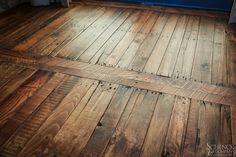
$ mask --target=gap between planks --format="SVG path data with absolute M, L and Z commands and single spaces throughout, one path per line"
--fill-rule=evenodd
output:
M 149 90 L 157 92 L 170 94 L 204 101 L 220 104 L 229 105 L 236 105 L 236 89 L 201 83 L 196 82 L 192 81 L 180 80 L 159 76 L 127 70 L 111 67 L 107 67 L 99 65 L 95 65 L 81 62 L 77 61 L 73 61 L 59 58 L 55 58 L 47 56 L 43 56 L 27 53 L 29 52 L 18 52 L 10 50 L 0 49 L 0 60 L 12 63 L 15 63 L 35 69 L 57 72 L 75 76 L 81 77 L 113 83 L 143 89 Z

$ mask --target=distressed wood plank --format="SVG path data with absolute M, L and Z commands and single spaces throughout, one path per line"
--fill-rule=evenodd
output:
M 5 60 L 14 63 L 19 63 L 28 66 L 41 69 L 50 71 L 63 73 L 75 76 L 83 77 L 92 79 L 105 81 L 138 88 L 144 89 L 176 95 L 184 97 L 192 98 L 200 100 L 204 100 L 216 103 L 228 105 L 235 105 L 235 100 L 236 90 L 232 88 L 222 87 L 214 85 L 205 84 L 205 83 L 194 82 L 190 80 L 177 80 L 170 78 L 166 78 L 138 72 L 121 69 L 117 69 L 112 67 L 107 67 L 74 61 L 69 61 L 64 59 L 39 56 L 32 56 L 32 54 L 21 53 L 12 51 L 9 56 L 8 51 L 0 51 L 0 56 L 1 60 Z M 22 56 L 26 55 L 25 57 Z M 22 59 L 18 58 L 24 58 Z
M 130 64 L 128 68 L 128 69 L 138 71 L 142 71 L 148 59 L 149 58 L 154 47 L 159 38 L 162 31 L 165 25 L 168 18 L 168 15 L 164 14 L 160 14 L 160 15 L 157 20 L 151 31 L 151 33 L 147 35 L 147 37 L 144 41 L 140 46 L 134 58 Z
M 158 94 L 148 91 L 142 90 L 137 98 L 137 99 L 131 113 L 128 115 L 127 119 L 122 119 L 125 121 L 120 124 L 118 124 L 118 127 L 115 132 L 113 136 L 114 140 L 110 141 L 110 142 L 104 154 L 105 157 L 117 157 L 130 156 L 135 157 L 140 155 L 142 146 L 146 135 L 147 130 L 149 126 L 155 107 L 158 96 Z M 124 126 L 119 126 L 119 125 L 123 125 Z
M 4 102 L 2 101 L 4 100 L 19 87 L 37 71 L 38 70 L 30 69 L 26 68 L 28 69 L 23 70 L 22 73 L 19 74 L 18 77 L 16 77 L 7 82 L 1 89 L 0 87 L 0 92 L 1 94 L 0 99 L 0 103 Z
M 169 42 L 171 38 L 177 23 L 179 16 L 177 15 L 170 15 L 170 16 L 168 19 L 160 37 L 157 42 L 153 50 L 152 49 L 152 53 L 149 58 L 145 66 L 144 71 L 145 72 L 153 74 L 156 74 L 158 70 L 162 59 L 165 53 L 166 49 L 168 46 Z
M 124 86 L 120 86 L 117 91 L 115 95 L 114 95 L 108 108 L 101 119 L 98 126 L 96 128 L 93 133 L 88 142 L 82 151 L 79 156 L 83 157 L 84 156 L 91 157 L 98 156 L 96 157 L 102 156 L 103 152 L 104 152 L 106 147 L 114 132 L 120 118 L 122 114 L 126 108 L 127 103 L 130 98 L 131 94 L 132 94 L 133 88 L 129 88 Z
M 84 107 L 82 108 L 79 106 L 75 109 L 69 118 L 54 138 L 52 142 L 51 149 L 47 150 L 48 154 L 47 156 L 56 156 L 54 155 L 61 156 L 78 156 L 87 143 L 94 130 L 98 124 L 101 118 L 108 106 L 118 86 L 116 85 L 111 85 L 107 83 L 103 84 L 104 83 L 100 83 L 98 87 L 91 97 L 86 101 L 90 101 L 88 103 L 83 105 Z
M 169 123 L 171 116 L 174 104 L 175 96 L 171 95 L 163 94 L 161 94 L 158 99 L 157 102 L 153 117 L 149 127 L 148 132 L 146 136 L 145 141 L 142 148 L 141 157 L 154 156 L 161 156 L 162 154 L 165 142 L 166 135 L 168 130 Z
M 6 123 L 6 121 L 14 115 L 19 108 L 23 105 L 25 101 L 29 98 L 48 81 L 49 78 L 51 77 L 52 73 L 43 71 L 39 71 L 36 73 L 25 82 L 14 92 L 6 99 L 1 103 L 0 110 L 1 111 L 0 116 L 0 126 L 1 126 Z
M 185 98 L 181 97 L 176 97 L 176 98 L 172 114 L 169 126 L 167 133 L 165 144 L 165 146 L 163 150 L 163 156 L 172 156 L 181 157 L 183 153 L 184 141 L 184 139 L 186 135 L 187 119 L 188 121 L 190 103 L 190 99 Z
M 194 80 L 209 83 L 211 83 L 212 62 L 213 45 L 214 35 L 215 19 L 203 17 L 201 17 L 200 28 L 199 32 L 198 41 L 196 49 L 195 57 L 193 66 L 191 79 Z
M 65 75 L 63 74 L 55 74 L 48 82 L 44 84 L 42 88 L 37 91 L 33 96 L 26 101 L 16 114 L 9 119 L 7 123 L 0 128 L 0 146 L 9 138 L 20 125 L 22 125 L 22 124 L 38 107 L 49 95 L 61 82 L 65 77 Z
M 186 26 L 189 19 L 189 17 L 185 16 L 181 16 L 183 17 L 179 17 L 179 19 L 177 23 L 169 44 L 164 55 L 157 72 L 157 75 L 167 76 L 168 77 L 172 77 L 173 70 L 174 70 L 177 59 L 183 39 L 186 30 Z
M 119 61 L 121 57 L 122 57 L 126 50 L 129 46 L 136 36 L 137 34 L 141 29 L 144 25 L 148 18 L 150 17 L 151 13 L 150 11 L 146 11 L 144 12 L 140 12 L 139 17 L 133 24 L 132 26 L 119 43 L 114 49 L 110 55 L 105 61 L 105 64 L 108 66 L 115 66 Z

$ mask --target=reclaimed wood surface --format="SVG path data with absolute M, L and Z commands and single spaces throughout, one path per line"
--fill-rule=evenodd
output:
M 207 157 L 209 152 L 209 145 L 229 145 L 236 144 L 236 64 L 235 60 L 236 44 L 236 35 L 234 27 L 227 25 L 227 14 L 219 13 L 214 14 L 206 11 L 197 11 L 180 9 L 151 7 L 142 9 L 136 6 L 125 7 L 107 3 L 98 5 L 92 2 L 88 1 L 77 4 L 72 4 L 70 9 L 56 6 L 33 8 L 23 5 L 0 15 L 0 140 L 0 157 L 75 157 L 154 157 Z M 227 156 L 234 156 L 235 152 L 229 150 Z M 211 156 L 224 156 L 221 154 L 215 154 Z

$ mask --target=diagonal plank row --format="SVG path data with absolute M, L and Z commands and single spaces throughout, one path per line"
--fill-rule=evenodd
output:
M 231 144 L 232 134 L 231 128 L 230 107 L 225 105 L 215 104 L 197 100 L 130 87 L 106 82 L 66 75 L 64 74 L 38 70 L 21 86 L 9 97 L 2 104 L 6 109 L 0 108 L 1 113 L 8 113 L 6 118 L 0 114 L 0 156 L 5 157 L 16 157 L 36 156 L 61 157 L 68 156 L 91 157 L 98 156 L 113 157 L 134 156 L 132 157 L 165 156 L 184 156 L 188 157 L 199 156 L 207 156 L 206 143 L 212 143 Z M 19 102 L 13 98 L 26 95 L 21 91 L 27 87 L 30 89 L 41 84 L 41 88 L 31 92 L 34 93 L 26 99 Z M 38 82 L 34 87 L 31 83 Z M 8 110 L 14 104 L 15 108 Z
M 127 70 L 122 69 L 118 69 L 111 67 L 106 67 L 98 65 L 94 65 L 86 63 L 76 61 L 72 61 L 64 59 L 56 58 L 45 56 L 33 55 L 28 53 L 24 53 L 6 50 L 2 49 L 0 52 L 0 60 L 14 63 L 18 63 L 32 68 L 62 73 L 75 76 L 104 81 L 133 87 L 159 92 L 200 100 L 221 104 L 230 105 L 235 105 L 236 99 L 236 89 L 212 85 L 185 80 L 175 80 L 175 79 L 158 76 Z

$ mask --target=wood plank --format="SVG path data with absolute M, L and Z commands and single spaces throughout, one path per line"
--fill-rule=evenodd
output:
M 142 71 L 156 43 L 159 38 L 162 31 L 165 25 L 168 18 L 168 15 L 162 13 L 158 18 L 155 24 L 152 29 L 150 35 L 149 33 L 147 37 L 144 41 L 139 48 L 137 53 L 136 53 L 135 57 L 130 64 L 128 68 L 128 69 L 138 71 Z
M 95 21 L 104 13 L 104 8 L 100 8 L 82 7 L 79 12 L 77 12 L 73 18 L 63 25 L 61 26 L 57 29 L 48 37 L 44 40 L 42 40 L 30 49 L 32 52 L 37 53 L 55 56 L 56 55 L 58 54 L 60 50 L 73 40 L 81 33 L 87 28 Z M 88 11 L 91 10 L 93 11 Z
M 1 110 L 0 117 L 0 126 L 1 126 L 6 123 L 6 121 L 14 115 L 17 110 L 21 107 L 26 100 L 30 97 L 47 82 L 50 77 L 51 77 L 52 73 L 43 71 L 38 71 L 38 72 L 21 85 L 19 88 L 6 99 L 1 103 L 0 110 Z
M 227 56 L 226 37 L 226 28 L 227 22 L 224 20 L 220 19 L 216 19 L 215 28 L 214 39 L 214 43 L 212 63 L 212 76 L 211 80 L 212 84 L 220 85 L 225 86 L 228 84 L 227 81 L 228 80 L 227 75 Z
M 166 156 L 172 156 L 181 157 L 183 153 L 184 141 L 184 139 L 186 135 L 187 119 L 188 121 L 190 103 L 190 99 L 181 97 L 176 97 L 176 98 L 169 126 L 168 131 L 166 137 L 165 146 L 163 151 L 163 155 Z
M 209 101 L 215 103 L 229 105 L 235 105 L 235 101 L 236 90 L 232 88 L 223 87 L 196 82 L 184 80 L 179 80 L 157 76 L 152 75 L 143 73 L 110 67 L 107 67 L 74 61 L 70 61 L 63 59 L 44 56 L 35 56 L 31 54 L 17 52 L 11 51 L 0 51 L 0 56 L 1 60 L 7 60 L 8 62 L 20 64 L 34 68 L 39 69 L 50 71 L 63 73 L 71 75 L 109 82 L 148 90 L 176 95 L 184 97 L 196 99 Z
M 41 88 L 31 97 L 27 100 L 24 104 L 15 114 L 15 115 L 10 118 L 7 123 L 0 128 L 0 146 L 4 144 L 6 141 L 25 120 L 35 111 L 38 107 L 49 95 L 63 80 L 65 77 L 65 75 L 63 74 L 58 74 L 58 73 L 53 76 L 52 77 L 48 82 L 44 84 L 42 88 Z
M 82 151 L 79 156 L 83 157 L 84 156 L 92 156 L 90 157 L 98 156 L 96 157 L 102 156 L 103 152 L 104 152 L 106 147 L 114 132 L 118 122 L 122 114 L 126 108 L 126 105 L 128 101 L 129 100 L 133 90 L 133 88 L 129 88 L 124 86 L 120 86 L 117 90 L 117 91 L 113 97 L 109 106 L 99 123 L 99 124 L 94 131 L 88 142 Z
M 106 83 L 101 83 L 91 97 L 88 103 L 83 105 L 85 107 L 81 108 L 82 107 L 78 106 L 71 115 L 57 134 L 53 139 L 50 149 L 46 150 L 46 156 L 62 156 L 60 157 L 67 156 L 78 156 L 87 143 L 94 130 L 99 123 L 101 118 L 108 106 L 113 96 L 117 89 L 118 85 L 113 84 L 113 85 Z
M 138 17 L 139 11 L 132 11 L 131 15 L 125 20 L 125 21 L 118 29 L 109 39 L 96 53 L 94 57 L 91 60 L 90 58 L 90 62 L 94 64 L 96 63 L 101 64 L 105 64 L 104 62 L 108 56 L 112 53 L 113 50 L 123 38 L 132 25 L 137 21 Z
M 160 64 L 160 66 L 157 72 L 157 75 L 160 75 L 168 77 L 172 77 L 172 76 L 175 66 L 177 59 L 181 46 L 186 29 L 187 23 L 189 19 L 189 17 L 185 16 L 181 16 L 178 21 L 176 25 L 176 27 L 171 38 L 168 46 L 162 60 Z
M 119 126 L 113 136 L 113 140 L 109 144 L 104 155 L 106 157 L 117 157 L 130 156 L 135 157 L 140 155 L 142 146 L 149 126 L 155 107 L 158 96 L 158 94 L 148 91 L 142 90 L 144 91 L 141 91 L 136 101 L 132 111 L 127 117 L 129 119 L 122 119 L 126 121 L 118 125 L 124 124 L 123 125 L 125 126 Z M 121 128 L 123 129 L 118 129 Z
M 190 80 L 191 78 L 193 64 L 196 50 L 198 34 L 199 30 L 200 17 L 192 16 L 194 17 L 190 17 L 185 36 L 182 43 L 177 61 L 173 75 L 174 78 L 186 80 Z
M 236 116 L 235 115 L 236 111 L 236 107 L 232 106 L 230 107 L 231 113 L 231 120 L 232 134 L 231 133 L 232 137 L 232 144 L 235 145 L 236 143 Z M 233 156 L 235 157 L 236 153 L 234 151 Z
M 129 46 L 126 50 L 116 66 L 117 67 L 126 68 L 128 67 L 130 63 L 133 59 L 137 52 L 137 51 L 146 38 L 147 36 L 147 34 L 149 34 L 156 21 L 156 18 L 160 15 L 153 13 L 152 13 L 149 18 L 146 22 L 146 24 L 144 25 L 140 31 L 135 37 Z
M 228 60 L 227 58 L 228 67 L 227 65 L 228 69 L 228 83 L 229 87 L 231 87 L 235 88 L 236 86 L 236 63 L 235 65 L 236 57 L 235 51 L 236 47 L 236 43 L 235 45 L 236 42 L 231 40 L 227 40 L 227 52 L 228 58 L 227 56 Z
M 28 69 L 23 70 L 22 73 L 19 74 L 18 77 L 14 78 L 11 80 L 6 83 L 8 84 L 6 84 L 1 88 L 0 89 L 0 93 L 2 93 L 0 97 L 0 103 L 4 102 L 2 101 L 4 100 L 12 93 L 22 84 L 36 72 L 38 70 L 30 69 L 26 68 Z
M 25 148 L 30 149 L 42 140 L 45 140 L 42 138 L 43 139 L 37 141 L 37 143 L 30 143 L 33 137 L 35 137 L 35 134 L 41 126 L 45 121 L 53 112 L 56 108 L 57 109 L 63 99 L 64 99 L 77 83 L 79 84 L 79 78 L 75 77 L 72 76 L 62 82 L 62 84 L 53 91 L 47 98 L 25 121 L 14 133 L 7 142 L 5 142 L 3 146 L 1 148 L 1 154 L 6 156 L 9 155 L 13 156 L 20 155 L 21 151 L 25 152 Z M 29 146 L 28 144 L 30 144 L 30 148 Z M 30 154 L 29 152 L 27 156 Z
M 91 58 L 95 55 L 96 55 L 97 52 L 117 30 L 123 23 L 124 25 L 125 20 L 130 16 L 131 12 L 130 10 L 123 10 L 119 17 L 100 35 L 92 45 L 81 54 L 81 56 L 79 56 L 78 60 L 85 62 L 89 62 Z
M 174 104 L 175 97 L 173 95 L 161 94 L 160 95 L 158 99 L 157 104 L 157 105 L 155 109 L 154 114 L 152 118 L 148 132 L 146 136 L 145 141 L 142 148 L 141 157 L 154 156 L 161 156 L 163 151 L 165 140 L 168 129 L 169 123 L 171 116 Z
M 148 18 L 150 17 L 151 13 L 150 11 L 144 11 L 146 12 L 142 12 L 138 15 L 139 17 L 132 26 L 119 43 L 114 49 L 110 55 L 111 56 L 108 56 L 104 63 L 108 66 L 114 66 L 118 63 L 120 59 L 123 55 L 129 46 L 136 36 L 137 34 L 141 29 L 144 25 Z
M 121 13 L 121 10 L 119 9 L 109 9 L 107 7 L 103 15 L 97 20 L 89 27 L 83 32 L 74 40 L 61 50 L 61 52 L 65 51 L 70 53 L 66 56 L 68 59 L 72 59 L 74 60 L 78 59 L 81 54 L 100 36 L 108 27 L 112 23 L 116 20 Z
M 211 83 L 211 78 L 212 66 L 211 68 L 212 63 L 212 59 L 213 45 L 214 35 L 215 19 L 203 17 L 201 17 L 200 27 L 198 39 L 198 44 L 197 44 L 195 56 L 191 79 L 194 80 L 203 82 L 207 83 Z
M 177 23 L 179 16 L 177 15 L 170 15 L 170 16 L 163 30 L 161 35 L 156 44 L 153 50 L 152 49 L 152 53 L 149 58 L 145 66 L 144 71 L 145 72 L 153 74 L 156 74 L 160 65 L 162 59 L 165 53 L 167 47 L 171 38 Z
M 0 62 L 0 72 L 1 70 L 0 79 L 0 88 L 1 88 L 7 84 L 7 82 L 8 82 L 14 78 L 15 77 L 19 75 L 25 68 L 25 67 L 20 66 L 13 64 L 11 64 L 7 62 Z
M 2 39 L 4 41 L 10 41 L 12 42 L 6 44 L 10 46 L 13 47 L 14 47 L 19 43 L 25 40 L 36 32 L 40 29 L 46 26 L 52 21 L 61 15 L 65 12 L 66 12 L 66 9 L 62 9 L 54 6 L 44 10 L 45 11 L 41 13 L 41 15 L 34 19 L 33 19 L 20 27 L 18 27 L 12 31 L 7 33 Z
M 198 141 L 199 141 L 196 148 L 196 156 L 207 156 L 208 151 L 207 150 L 207 144 L 211 145 L 214 144 L 220 144 L 220 132 L 219 134 L 220 128 L 220 105 L 212 104 L 204 102 L 201 102 L 199 110 L 198 131 Z
M 230 145 L 234 144 L 232 142 L 232 133 L 231 118 L 231 114 L 232 116 L 230 106 L 220 105 L 221 109 L 220 118 L 221 116 L 220 123 L 220 143 L 224 145 Z
M 236 144 L 236 117 L 234 113 L 236 113 L 236 107 L 232 106 L 230 107 L 231 113 L 231 119 L 232 133 L 232 144 Z
M 23 42 L 17 45 L 13 48 L 13 50 L 20 51 L 27 51 L 31 46 L 35 44 L 39 41 L 46 37 L 48 37 L 48 35 L 52 34 L 55 30 L 56 29 L 62 25 L 63 25 L 77 14 L 82 7 L 83 6 L 78 6 L 74 7 L 71 7 L 67 12 L 56 19 L 45 27 L 36 32 L 31 36 L 28 38 Z
M 186 131 L 186 135 L 184 141 L 183 152 L 183 156 L 186 157 L 195 157 L 196 147 L 198 143 L 198 133 L 199 135 L 198 123 L 199 115 L 200 101 L 193 99 L 192 98 L 191 102 L 189 114 L 187 126 Z

